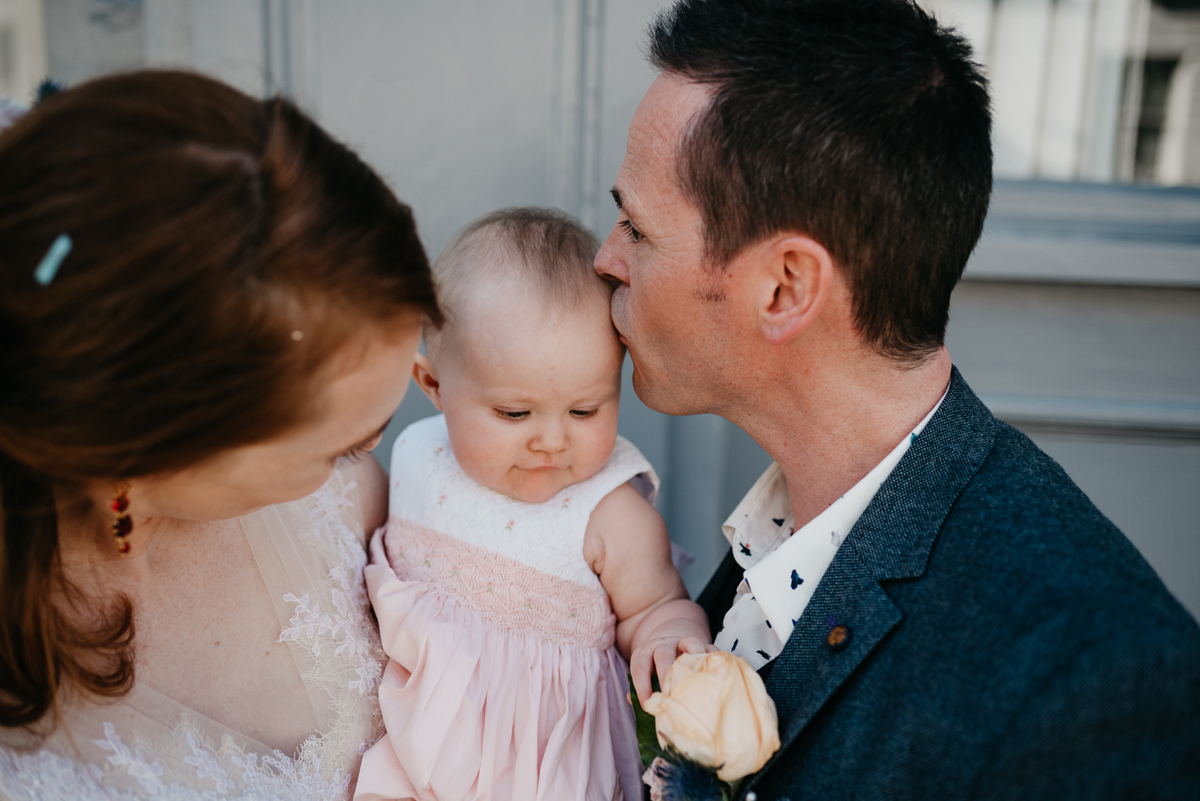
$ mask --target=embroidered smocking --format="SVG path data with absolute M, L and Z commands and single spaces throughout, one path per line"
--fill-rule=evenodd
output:
M 598 584 L 581 584 L 544 573 L 500 554 L 470 544 L 397 517 L 391 517 L 384 539 L 390 561 L 402 581 L 426 581 L 439 592 L 476 611 L 498 628 L 516 634 L 529 634 L 559 643 L 605 649 L 612 644 L 614 620 L 608 598 Z

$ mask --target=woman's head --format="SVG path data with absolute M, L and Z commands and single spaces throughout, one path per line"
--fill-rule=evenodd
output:
M 256 100 L 207 78 L 181 73 L 146 72 L 98 80 L 55 95 L 0 135 L 0 494 L 4 509 L 0 584 L 0 722 L 9 725 L 39 718 L 49 702 L 35 674 L 64 672 L 97 691 L 67 646 L 38 655 L 37 639 L 95 647 L 115 640 L 119 619 L 94 643 L 33 594 L 55 592 L 57 528 L 52 490 L 140 479 L 181 517 L 214 518 L 301 496 L 323 481 L 339 453 L 369 441 L 400 397 L 420 317 L 440 318 L 429 271 L 410 211 L 395 199 L 376 174 L 284 99 Z M 48 286 L 35 281 L 34 272 L 53 241 L 64 233 L 74 245 Z M 243 478 L 224 491 L 217 485 L 232 475 Z

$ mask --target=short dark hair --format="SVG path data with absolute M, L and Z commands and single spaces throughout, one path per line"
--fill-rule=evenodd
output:
M 651 25 L 650 60 L 661 71 L 715 87 L 712 102 L 693 122 L 681 143 L 676 165 L 679 185 L 703 215 L 708 261 L 722 265 L 748 245 L 775 232 L 794 230 L 814 238 L 826 247 L 850 280 L 856 324 L 862 337 L 880 352 L 902 361 L 916 362 L 943 344 L 952 292 L 980 235 L 992 187 L 991 117 L 986 83 L 966 41 L 908 0 L 680 0 Z

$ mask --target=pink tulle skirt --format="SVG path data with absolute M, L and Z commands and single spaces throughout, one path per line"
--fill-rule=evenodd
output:
M 627 694 L 627 665 L 613 646 L 614 619 L 601 592 L 604 616 L 597 614 L 595 589 L 554 577 L 437 532 L 411 527 L 399 532 L 393 520 L 386 537 L 377 532 L 371 546 L 373 564 L 366 568 L 367 588 L 380 625 L 382 645 L 390 658 L 378 694 L 388 734 L 364 754 L 355 799 L 541 801 L 640 799 L 641 767 Z M 396 565 L 406 582 L 389 563 L 385 552 L 406 554 Z

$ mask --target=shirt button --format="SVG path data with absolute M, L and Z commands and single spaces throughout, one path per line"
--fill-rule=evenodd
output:
M 830 649 L 835 652 L 839 652 L 845 649 L 849 644 L 852 638 L 852 631 L 850 627 L 844 624 L 840 624 L 833 627 L 830 631 L 827 637 L 827 644 Z

